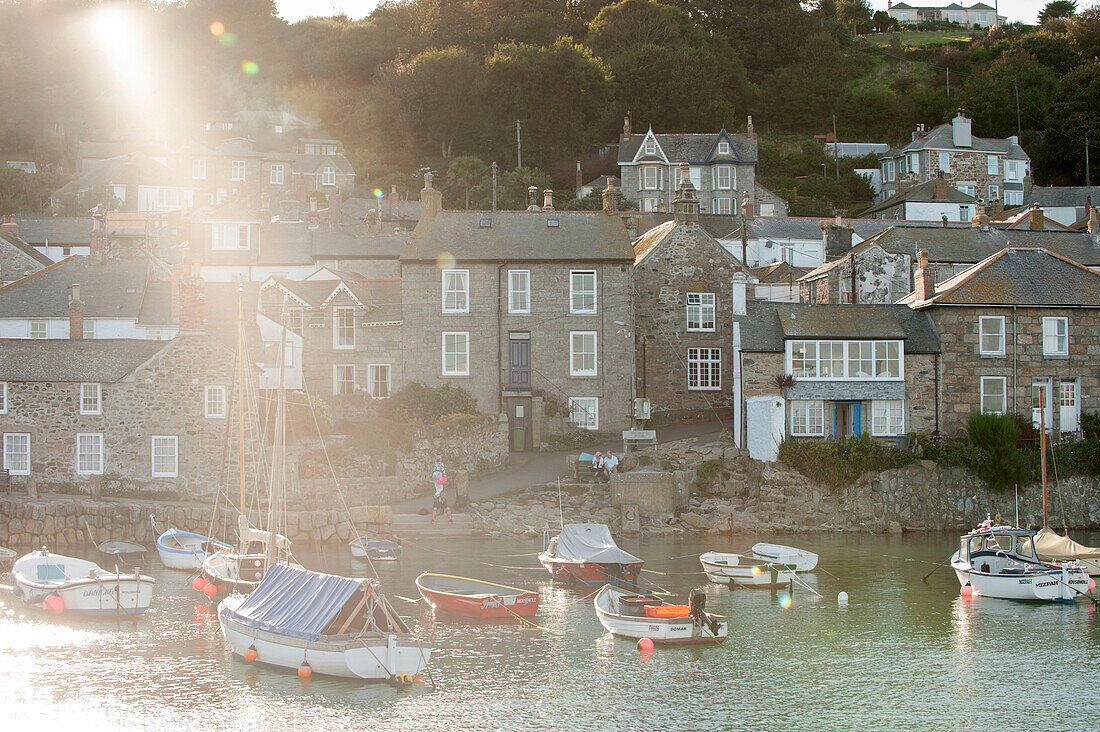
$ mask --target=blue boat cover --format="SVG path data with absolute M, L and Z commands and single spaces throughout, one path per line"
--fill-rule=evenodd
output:
M 234 614 L 239 621 L 250 627 L 307 640 L 318 640 L 327 626 L 361 585 L 363 580 L 316 572 L 280 564 L 275 564 L 268 568 L 258 586 L 238 608 Z

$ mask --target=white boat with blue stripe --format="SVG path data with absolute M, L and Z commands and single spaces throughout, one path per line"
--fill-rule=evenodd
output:
M 195 570 L 201 568 L 204 560 L 214 552 L 231 550 L 230 545 L 199 534 L 174 528 L 169 528 L 157 537 L 156 546 L 159 557 L 164 566 L 173 569 Z
M 993 525 L 993 521 L 987 521 L 980 527 L 960 538 L 960 549 L 951 557 L 951 564 L 961 585 L 971 587 L 973 594 L 1004 599 L 1047 602 L 1074 603 L 1077 596 L 1089 592 L 1089 575 L 1079 562 L 1042 562 L 1037 555 L 1035 548 L 1035 531 L 1016 527 Z
M 110 572 L 90 561 L 53 554 L 44 547 L 18 559 L 12 567 L 12 589 L 15 596 L 29 606 L 39 606 L 48 612 L 100 616 L 133 616 L 143 613 L 151 604 L 155 579 L 135 573 Z

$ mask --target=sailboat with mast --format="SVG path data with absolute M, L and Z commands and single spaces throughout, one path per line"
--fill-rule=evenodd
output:
M 238 293 L 237 373 L 238 453 L 239 499 L 237 523 L 238 547 L 212 553 L 204 559 L 195 587 L 212 598 L 234 593 L 249 593 L 257 587 L 269 568 L 278 563 L 297 566 L 292 557 L 290 539 L 272 529 L 280 524 L 280 511 L 285 493 L 286 413 L 285 380 L 286 323 L 284 319 L 281 343 L 277 356 L 279 360 L 279 376 L 272 439 L 271 462 L 268 481 L 267 530 L 253 527 L 248 518 L 246 496 L 245 421 L 247 417 L 245 393 L 247 386 L 245 367 L 247 352 L 244 324 L 243 284 Z

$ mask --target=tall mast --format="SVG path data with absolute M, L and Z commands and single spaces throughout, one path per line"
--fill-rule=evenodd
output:
M 238 287 L 238 298 L 237 391 L 238 401 L 237 408 L 239 453 L 238 457 L 239 477 L 239 511 L 242 516 L 246 515 L 245 496 L 244 441 L 244 386 L 244 361 L 245 357 L 244 340 L 243 282 Z
M 278 518 L 277 507 L 279 497 L 285 481 L 285 354 L 287 342 L 287 325 L 286 302 L 284 297 L 281 319 L 281 341 L 278 353 L 279 363 L 279 376 L 276 407 L 274 444 L 273 450 L 271 489 L 269 494 L 268 523 L 269 540 L 267 544 L 266 559 L 266 566 L 273 564 L 278 536 L 277 529 Z
M 1042 480 L 1043 522 L 1043 527 L 1048 526 L 1047 498 L 1047 467 L 1046 444 L 1045 413 L 1046 389 L 1043 385 L 1039 387 L 1040 399 L 1040 436 Z

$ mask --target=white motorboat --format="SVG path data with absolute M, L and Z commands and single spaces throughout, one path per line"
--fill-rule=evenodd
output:
M 39 605 L 49 612 L 91 615 L 137 615 L 146 611 L 151 603 L 155 582 L 153 578 L 138 574 L 107 571 L 90 561 L 53 554 L 44 548 L 17 559 L 12 568 L 12 588 L 14 595 L 28 605 Z
M 953 555 L 950 562 L 961 585 L 971 587 L 974 594 L 1003 599 L 1073 603 L 1078 595 L 1089 592 L 1089 575 L 1078 562 L 1053 563 L 1041 562 L 1035 551 L 1035 531 L 1007 526 L 997 526 L 988 520 L 980 527 L 960 538 L 960 549 Z
M 1035 543 L 1036 552 L 1040 560 L 1051 562 L 1079 561 L 1091 576 L 1100 576 L 1100 549 L 1086 546 L 1055 532 L 1050 527 L 1045 527 L 1036 532 Z
M 234 654 L 246 660 L 291 670 L 308 668 L 311 673 L 375 681 L 396 681 L 417 675 L 427 667 L 432 649 L 418 640 L 382 594 L 378 580 L 343 577 L 277 564 L 270 567 L 256 589 L 248 596 L 232 596 L 222 601 L 218 609 L 219 625 Z
M 784 566 L 778 566 L 734 553 L 707 552 L 700 555 L 700 562 L 709 580 L 714 583 L 759 589 L 774 589 L 788 587 L 794 580 L 794 571 Z
M 816 568 L 818 561 L 818 555 L 808 551 L 788 546 L 763 542 L 751 546 L 751 553 L 753 558 L 762 562 L 766 562 L 778 566 L 783 566 L 795 572 L 809 572 Z
M 17 556 L 15 550 L 0 546 L 0 568 L 6 568 L 10 566 Z
M 373 561 L 395 561 L 399 559 L 402 551 L 401 545 L 395 541 L 364 536 L 354 538 L 348 543 L 352 558 L 363 559 L 368 558 Z
M 729 633 L 726 617 L 705 612 L 705 594 L 699 590 L 693 590 L 689 597 L 689 604 L 685 606 L 669 605 L 657 598 L 641 596 L 608 584 L 599 591 L 593 601 L 596 614 L 603 627 L 614 635 L 634 639 L 648 638 L 655 643 L 672 644 L 710 644 L 723 642 Z
M 215 552 L 232 550 L 231 546 L 202 535 L 170 527 L 156 538 L 156 546 L 159 557 L 163 565 L 168 568 L 190 570 L 200 569 L 205 559 Z

